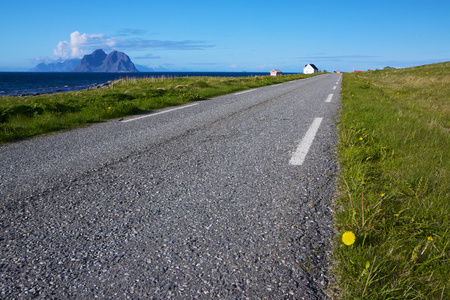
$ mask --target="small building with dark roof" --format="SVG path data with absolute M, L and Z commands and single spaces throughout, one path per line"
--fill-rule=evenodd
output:
M 313 64 L 308 64 L 307 66 L 306 64 L 303 70 L 304 75 L 305 74 L 309 74 L 318 73 L 319 71 L 317 67 Z
M 280 76 L 282 75 L 282 71 L 280 70 L 272 70 L 270 73 L 271 76 Z

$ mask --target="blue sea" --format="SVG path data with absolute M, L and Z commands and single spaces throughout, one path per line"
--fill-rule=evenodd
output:
M 44 94 L 86 89 L 109 81 L 124 78 L 159 78 L 163 77 L 167 78 L 201 76 L 226 77 L 237 77 L 260 76 L 269 75 L 269 72 L 151 72 L 129 73 L 73 73 L 69 72 L 61 73 L 14 72 L 0 72 L 0 96 L 18 96 Z

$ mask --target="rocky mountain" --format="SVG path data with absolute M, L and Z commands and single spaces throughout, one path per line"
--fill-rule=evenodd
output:
M 99 49 L 90 54 L 84 56 L 78 64 L 71 72 L 139 72 L 136 68 L 134 64 L 131 60 L 125 53 L 117 51 L 113 51 L 107 55 L 103 50 Z
M 29 70 L 31 72 L 70 72 L 79 64 L 80 60 L 81 59 L 70 59 L 68 60 L 51 63 L 41 63 L 39 64 L 35 67 Z

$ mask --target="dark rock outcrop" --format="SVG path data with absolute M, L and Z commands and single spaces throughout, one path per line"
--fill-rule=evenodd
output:
M 103 50 L 99 49 L 90 54 L 84 56 L 76 67 L 71 72 L 139 72 L 136 68 L 134 64 L 131 60 L 124 52 L 114 51 L 107 55 Z

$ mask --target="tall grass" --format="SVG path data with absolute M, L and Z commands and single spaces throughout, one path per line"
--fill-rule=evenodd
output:
M 275 84 L 312 76 L 299 74 L 276 77 L 268 76 L 246 77 L 198 77 L 127 79 L 118 81 L 106 88 L 71 92 L 57 94 L 19 97 L 0 97 L 0 144 L 14 141 L 50 132 L 77 127 L 129 115 L 143 113 L 162 108 L 210 98 L 216 96 L 252 88 Z
M 335 296 L 341 299 L 450 299 L 450 265 L 449 260 L 450 224 L 449 220 L 450 200 L 450 62 L 399 70 L 377 71 L 344 75 L 342 94 L 342 112 L 339 127 L 340 196 L 336 203 L 339 209 L 336 215 L 336 227 L 339 233 L 334 253 L 336 281 L 334 286 Z M 356 233 L 356 242 L 349 246 L 343 244 L 340 237 L 345 230 Z

